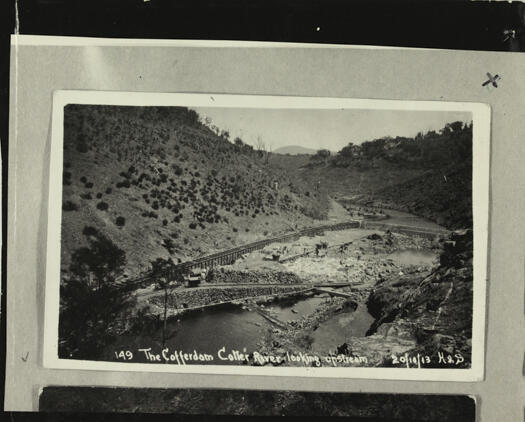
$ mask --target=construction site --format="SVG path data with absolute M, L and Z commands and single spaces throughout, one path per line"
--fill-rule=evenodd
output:
M 304 366 L 306 362 L 315 366 L 373 366 L 381 364 L 387 356 L 405 353 L 417 346 L 416 330 L 417 322 L 385 320 L 385 316 L 373 306 L 371 298 L 377 289 L 389 285 L 401 295 L 412 284 L 428 278 L 438 269 L 448 231 L 423 219 L 404 213 L 403 225 L 399 225 L 400 212 L 393 218 L 387 212 L 369 209 L 348 209 L 333 201 L 330 224 L 307 231 L 287 235 L 263 245 L 257 244 L 199 259 L 192 263 L 184 263 L 185 270 L 173 271 L 165 277 L 176 274 L 164 290 L 152 285 L 138 289 L 136 293 L 142 310 L 159 323 L 146 335 L 122 334 L 110 350 L 138 348 L 140 344 L 151 344 L 153 349 L 174 349 L 190 353 L 208 353 L 212 355 L 223 348 L 244 353 L 252 358 L 236 364 Z M 215 364 L 233 364 L 228 360 L 216 359 Z M 290 358 L 302 354 L 311 360 Z M 167 322 L 161 329 L 163 316 Z M 271 356 L 266 361 L 260 356 Z

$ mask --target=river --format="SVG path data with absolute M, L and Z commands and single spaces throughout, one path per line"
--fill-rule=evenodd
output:
M 227 351 L 237 350 L 243 353 L 250 353 L 258 350 L 258 344 L 269 328 L 276 327 L 260 314 L 237 305 L 228 304 L 192 312 L 170 320 L 167 325 L 167 339 L 164 345 L 171 351 L 181 351 L 185 353 L 205 353 L 214 357 L 213 364 L 232 364 L 232 362 L 218 359 L 218 351 L 225 347 Z M 355 311 L 350 310 L 337 314 L 321 324 L 312 334 L 312 352 L 325 353 L 344 343 L 350 337 L 364 337 L 374 320 L 364 304 L 359 304 Z M 153 353 L 160 353 L 162 349 L 162 326 L 140 334 L 128 334 L 122 336 L 106 350 L 105 360 L 124 360 L 117 357 L 120 351 L 131 351 L 133 356 L 132 362 L 148 362 L 144 353 L 137 350 L 150 348 Z M 320 303 L 328 299 L 326 295 L 283 299 L 262 305 L 266 312 L 274 318 L 284 322 L 298 320 L 315 312 Z M 437 257 L 435 251 L 408 249 L 395 252 L 384 256 L 400 265 L 433 265 Z M 421 218 L 399 211 L 386 210 L 391 217 L 384 222 L 421 227 L 435 228 L 440 226 Z
M 236 305 L 224 305 L 190 313 L 176 319 L 171 319 L 167 325 L 167 339 L 165 345 L 170 351 L 176 351 L 205 353 L 214 356 L 213 364 L 232 364 L 231 362 L 218 359 L 218 351 L 225 346 L 229 350 L 237 350 L 244 353 L 250 353 L 258 350 L 257 344 L 268 328 L 274 327 L 270 322 L 257 312 L 248 310 Z M 365 306 L 359 306 L 357 310 L 341 313 L 321 325 L 314 333 L 314 351 L 334 348 L 344 342 L 347 335 L 364 336 L 374 318 L 368 314 Z M 152 353 L 162 353 L 162 327 L 138 335 L 130 334 L 121 336 L 106 352 L 107 360 L 120 360 L 116 358 L 120 351 L 132 351 L 133 356 L 132 362 L 147 363 L 146 354 L 138 350 L 150 348 Z M 299 297 L 268 303 L 262 306 L 270 315 L 283 322 L 300 319 L 314 313 L 320 303 L 328 299 L 326 294 L 307 297 Z
M 416 228 L 437 229 L 443 229 L 445 228 L 433 222 L 422 217 L 419 217 L 406 212 L 389 209 L 385 209 L 384 211 L 389 217 L 388 219 L 380 221 L 382 222 L 395 225 L 401 225 L 408 226 Z

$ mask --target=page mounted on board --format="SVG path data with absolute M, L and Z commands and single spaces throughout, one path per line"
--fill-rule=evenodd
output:
M 55 91 L 53 105 L 44 350 L 44 365 L 55 368 L 194 373 L 471 381 L 483 379 L 489 188 L 490 107 L 479 103 L 274 96 L 78 91 Z

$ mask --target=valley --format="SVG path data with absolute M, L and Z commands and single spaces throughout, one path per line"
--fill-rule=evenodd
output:
M 208 363 L 220 365 L 324 366 L 469 368 L 471 356 L 473 270 L 471 181 L 471 124 L 447 124 L 439 134 L 433 131 L 410 138 L 383 138 L 345 147 L 335 155 L 328 150 L 283 149 L 283 154 L 255 147 L 211 124 L 193 110 L 183 107 L 70 106 L 66 106 L 62 214 L 60 354 L 69 358 L 148 363 L 168 350 L 176 356 L 212 356 Z M 245 358 L 233 361 L 220 358 L 228 351 L 239 351 Z M 201 361 L 188 359 L 190 365 Z

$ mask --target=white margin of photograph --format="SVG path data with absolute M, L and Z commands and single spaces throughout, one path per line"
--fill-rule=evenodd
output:
M 317 49 L 321 48 L 346 49 L 359 49 L 394 50 L 398 49 L 425 50 L 436 50 L 429 48 L 388 46 L 374 45 L 358 45 L 318 43 L 290 42 L 258 41 L 234 40 L 216 40 L 212 39 L 208 40 L 186 39 L 156 39 L 122 38 L 84 37 L 41 35 L 37 35 L 11 34 L 11 46 L 70 46 L 74 47 L 81 46 L 89 46 L 110 47 L 114 46 L 169 47 L 220 48 L 237 48 L 241 47 L 260 48 L 312 48 Z
M 49 368 L 87 370 L 127 371 L 205 374 L 344 378 L 361 378 L 395 380 L 450 381 L 473 382 L 482 380 L 484 376 L 485 350 L 486 292 L 487 276 L 489 205 L 490 155 L 490 105 L 481 103 L 464 102 L 360 99 L 312 97 L 214 94 L 118 92 L 114 91 L 73 91 L 59 90 L 54 92 L 53 101 L 50 170 L 45 300 L 43 366 Z M 328 109 L 368 109 L 472 112 L 473 126 L 473 181 L 472 192 L 474 247 L 473 266 L 474 273 L 473 294 L 472 366 L 468 369 L 392 368 L 327 367 L 260 367 L 225 365 L 175 365 L 114 362 L 62 359 L 58 358 L 58 334 L 60 291 L 60 268 L 64 106 L 68 104 L 89 104 L 112 105 L 253 108 Z

